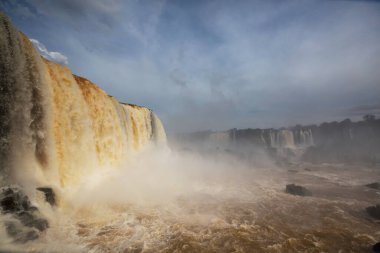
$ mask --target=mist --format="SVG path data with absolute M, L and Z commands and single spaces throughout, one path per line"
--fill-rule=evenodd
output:
M 95 253 L 248 252 L 278 253 L 309 252 L 380 252 L 380 235 L 378 229 L 380 217 L 380 74 L 380 3 L 376 1 L 188 1 L 166 0 L 150 1 L 92 0 L 80 1 L 2 0 L 0 7 L 0 252 L 91 252 Z
M 96 169 L 74 187 L 59 190 L 54 188 L 58 198 L 59 208 L 53 208 L 43 200 L 43 196 L 34 193 L 32 200 L 49 220 L 50 227 L 47 233 L 36 242 L 32 241 L 22 244 L 14 244 L 7 234 L 3 233 L 3 249 L 18 251 L 26 248 L 36 250 L 81 252 L 89 250 L 93 252 L 132 252 L 136 251 L 147 252 L 191 252 L 207 250 L 212 251 L 239 249 L 244 252 L 259 250 L 263 252 L 278 252 L 291 251 L 304 252 L 311 247 L 330 250 L 333 241 L 335 250 L 344 248 L 358 250 L 369 246 L 375 239 L 366 233 L 377 230 L 369 220 L 365 221 L 363 208 L 377 198 L 376 191 L 367 191 L 363 185 L 380 179 L 377 167 L 363 170 L 359 166 L 344 164 L 310 163 L 298 161 L 279 163 L 279 159 L 287 159 L 284 155 L 274 160 L 265 150 L 257 146 L 253 157 L 246 148 L 240 147 L 238 152 L 226 151 L 221 148 L 213 149 L 212 146 L 195 148 L 198 144 L 192 144 L 190 149 L 179 148 L 180 139 L 177 146 L 162 150 L 148 149 L 125 160 L 120 167 L 104 171 Z M 285 192 L 285 186 L 292 183 L 300 184 L 313 192 L 311 197 L 293 196 Z M 341 224 L 345 224 L 350 229 L 342 231 Z M 2 216 L 2 220 L 13 219 L 9 216 Z M 251 156 L 242 156 L 243 151 Z M 347 245 L 347 239 L 354 243 Z M 358 237 L 356 233 L 365 233 Z M 316 239 L 323 235 L 323 239 Z

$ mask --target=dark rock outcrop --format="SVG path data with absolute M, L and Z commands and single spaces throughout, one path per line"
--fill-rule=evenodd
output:
M 39 231 L 43 231 L 49 227 L 48 223 L 46 219 L 38 217 L 32 212 L 27 211 L 23 211 L 17 214 L 17 216 L 18 218 L 24 226 L 31 227 L 38 229 Z
M 6 219 L 5 224 L 6 230 L 9 235 L 14 238 L 16 242 L 25 242 L 31 240 L 37 239 L 42 231 L 46 230 L 49 226 L 48 221 L 44 218 L 36 207 L 32 205 L 27 195 L 25 195 L 21 189 L 17 187 L 7 187 L 9 186 L 0 188 L 0 212 L 8 216 L 9 219 Z
M 28 241 L 37 239 L 39 236 L 39 231 L 35 229 L 31 229 L 29 228 L 25 229 L 21 224 L 19 224 L 17 220 L 13 220 L 11 221 L 6 221 L 5 224 L 6 230 L 9 236 L 13 238 L 15 242 L 24 243 Z
M 365 185 L 366 187 L 378 190 L 380 190 L 380 183 L 376 182 L 372 183 Z
M 1 211 L 4 213 L 14 213 L 25 210 L 29 210 L 35 208 L 31 204 L 27 196 L 22 193 L 18 188 L 7 187 L 3 187 L 1 190 L 0 195 L 0 203 Z
M 370 206 L 366 208 L 367 213 L 372 217 L 376 219 L 380 219 L 380 204 L 378 204 L 374 206 Z
M 372 248 L 372 251 L 375 252 L 380 252 L 380 242 L 379 242 L 375 244 L 374 244 Z
M 52 188 L 48 187 L 39 187 L 36 189 L 44 193 L 45 197 L 45 199 L 51 206 L 55 206 L 56 205 L 56 201 L 55 194 Z
M 305 188 L 305 187 L 293 184 L 287 184 L 286 187 L 285 192 L 293 195 L 304 196 L 312 196 L 312 192 Z

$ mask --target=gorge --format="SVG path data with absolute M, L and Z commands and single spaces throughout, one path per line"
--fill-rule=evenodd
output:
M 176 144 L 179 148 L 189 147 L 196 150 L 214 150 L 229 151 L 238 155 L 243 153 L 259 151 L 263 151 L 275 159 L 295 160 L 316 163 L 344 163 L 374 165 L 380 162 L 379 151 L 380 153 L 380 119 L 372 118 L 356 122 L 347 119 L 340 122 L 330 122 L 317 125 L 302 126 L 298 125 L 291 127 L 276 129 L 262 129 L 258 128 L 254 129 L 233 129 L 225 131 L 204 131 L 184 134 L 180 134 L 175 138 Z

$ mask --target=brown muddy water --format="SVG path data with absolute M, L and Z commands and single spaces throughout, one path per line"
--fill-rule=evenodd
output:
M 379 168 L 369 168 L 341 165 L 317 165 L 298 164 L 285 168 L 267 169 L 269 168 L 238 170 L 234 173 L 221 176 L 215 173 L 191 175 L 192 190 L 173 187 L 144 199 L 142 194 L 139 201 L 126 201 L 122 204 L 104 205 L 100 202 L 92 202 L 101 192 L 85 195 L 90 201 L 82 201 L 83 205 L 71 206 L 51 211 L 50 216 L 51 227 L 43 237 L 36 241 L 20 245 L 8 244 L 7 250 L 23 250 L 39 252 L 268 252 L 371 252 L 371 245 L 380 240 L 380 223 L 369 216 L 365 211 L 365 207 L 380 203 L 380 191 L 364 187 L 365 184 L 380 181 Z M 301 184 L 313 192 L 313 197 L 292 196 L 283 192 L 287 183 Z M 147 185 L 154 181 L 165 180 L 157 175 L 143 183 Z M 179 192 L 170 198 L 162 198 L 169 191 Z M 112 190 L 113 196 L 125 193 Z M 152 190 L 161 191 L 158 187 Z

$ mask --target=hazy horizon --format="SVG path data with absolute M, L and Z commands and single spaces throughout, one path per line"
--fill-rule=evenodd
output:
M 348 118 L 357 120 L 367 113 L 380 115 L 380 74 L 378 70 L 380 63 L 380 2 L 374 1 L 252 1 L 128 1 L 113 0 L 77 1 L 72 0 L 54 1 L 27 0 L 19 1 L 5 0 L 0 3 L 0 10 L 9 15 L 18 29 L 26 33 L 45 58 L 67 65 L 76 74 L 93 81 L 108 93 L 121 101 L 149 107 L 159 115 L 169 133 L 208 130 L 225 130 L 233 128 L 275 128 L 301 124 L 315 124 Z

